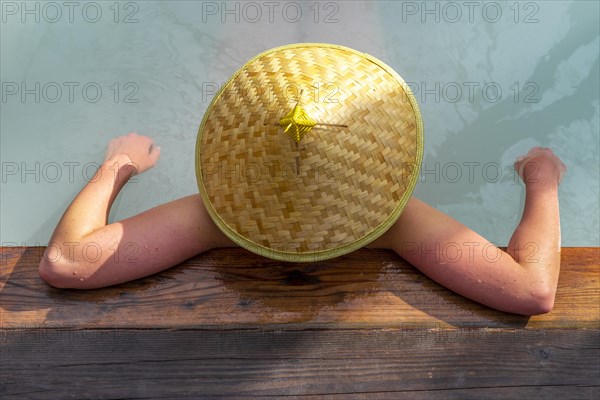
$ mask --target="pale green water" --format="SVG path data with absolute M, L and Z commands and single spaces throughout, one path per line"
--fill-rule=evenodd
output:
M 76 2 L 70 23 L 69 9 L 58 2 L 58 10 L 37 2 L 27 2 L 28 10 L 39 10 L 39 23 L 35 14 L 24 14 L 20 2 L 2 2 L 1 55 L 2 106 L 1 113 L 1 245 L 46 243 L 62 213 L 101 161 L 109 138 L 132 131 L 152 136 L 163 149 L 159 165 L 128 184 L 116 202 L 110 220 L 126 218 L 151 207 L 197 191 L 194 168 L 194 151 L 197 129 L 216 84 L 220 84 L 251 57 L 271 47 L 294 42 L 328 42 L 349 46 L 380 58 L 402 75 L 415 89 L 425 121 L 425 156 L 422 178 L 415 194 L 500 245 L 505 245 L 518 221 L 523 201 L 523 186 L 515 180 L 512 161 L 534 145 L 550 146 L 563 160 L 569 169 L 560 190 L 563 246 L 599 246 L 599 7 L 596 1 L 568 1 L 506 2 L 476 2 L 471 10 L 464 3 L 430 2 L 427 10 L 439 9 L 438 15 L 423 12 L 423 2 L 279 2 L 271 14 L 264 2 L 227 4 L 232 13 L 221 16 L 221 2 L 167 1 L 122 2 L 99 1 L 90 6 Z

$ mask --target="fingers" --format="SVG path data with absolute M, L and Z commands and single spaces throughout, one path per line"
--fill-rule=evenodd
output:
M 517 157 L 515 164 L 522 163 L 527 160 L 539 155 L 544 154 L 552 157 L 558 159 L 558 158 L 550 148 L 546 147 L 532 147 L 528 152 L 527 154 Z
M 151 165 L 154 166 L 157 162 L 160 156 L 161 150 L 162 149 L 158 146 L 153 146 L 155 147 L 152 147 L 150 154 Z
M 537 146 L 531 148 L 527 154 L 518 157 L 513 165 L 515 169 L 526 184 L 530 181 L 536 183 L 538 178 L 548 178 L 542 180 L 553 180 L 557 183 L 560 184 L 566 171 L 566 166 L 558 156 L 550 148 Z M 532 180 L 535 176 L 536 180 Z
M 123 154 L 127 155 L 135 166 L 136 173 L 141 173 L 148 169 L 153 167 L 157 162 L 160 156 L 160 147 L 156 146 L 153 139 L 148 136 L 140 135 L 134 132 L 126 134 L 113 139 L 109 142 L 105 159 L 107 160 L 118 154 Z

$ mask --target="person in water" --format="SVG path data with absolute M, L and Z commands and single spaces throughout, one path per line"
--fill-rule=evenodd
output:
M 486 239 L 464 225 L 412 196 L 399 218 L 386 232 L 366 247 L 390 249 L 440 284 L 468 298 L 498 310 L 525 315 L 548 313 L 553 307 L 559 274 L 561 245 L 558 194 L 558 187 L 567 168 L 549 148 L 534 147 L 524 156 L 518 158 L 514 165 L 525 185 L 526 199 L 522 217 L 505 251 L 497 248 Z M 108 217 L 112 204 L 128 179 L 155 166 L 160 156 L 160 150 L 150 137 L 130 133 L 111 140 L 103 163 L 95 175 L 74 199 L 60 220 L 39 265 L 39 275 L 49 284 L 58 288 L 91 289 L 114 285 L 150 275 L 169 268 L 209 249 L 237 246 L 221 232 L 209 216 L 199 194 L 190 195 L 153 208 L 126 219 L 108 224 Z M 460 257 L 445 258 L 432 256 L 431 249 L 440 249 L 449 244 L 460 249 Z M 100 249 L 98 260 L 91 260 L 81 251 L 88 243 Z M 123 258 L 130 253 L 122 248 L 134 242 L 138 249 L 133 260 L 124 263 Z M 496 250 L 501 257 L 490 257 Z M 70 246 L 76 251 L 67 252 Z

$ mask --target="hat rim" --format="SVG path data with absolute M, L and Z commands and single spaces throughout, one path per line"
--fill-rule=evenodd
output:
M 380 237 L 395 223 L 402 213 L 412 195 L 418 179 L 423 156 L 424 147 L 423 120 L 417 101 L 409 86 L 401 76 L 389 66 L 380 60 L 370 55 L 345 46 L 326 43 L 296 43 L 275 47 L 265 51 L 253 57 L 235 72 L 219 90 L 212 100 L 206 110 L 198 130 L 195 151 L 196 178 L 200 194 L 206 209 L 212 220 L 217 226 L 228 238 L 241 247 L 254 253 L 274 260 L 290 262 L 307 262 L 320 261 L 341 256 L 363 247 Z M 347 244 L 332 249 L 311 251 L 300 253 L 277 250 L 256 243 L 240 234 L 225 222 L 213 207 L 202 179 L 201 152 L 202 135 L 204 128 L 214 106 L 230 83 L 251 63 L 267 54 L 298 47 L 327 47 L 350 52 L 360 56 L 376 64 L 388 73 L 401 85 L 409 100 L 416 120 L 416 166 L 403 194 L 397 205 L 387 218 L 379 225 L 366 235 Z

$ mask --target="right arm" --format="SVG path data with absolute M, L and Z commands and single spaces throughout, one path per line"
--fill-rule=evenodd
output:
M 553 308 L 560 268 L 560 228 L 558 198 L 558 185 L 564 171 L 564 164 L 548 149 L 533 148 L 525 159 L 517 161 L 515 165 L 524 181 L 526 188 L 526 201 L 522 219 L 511 238 L 505 253 L 483 237 L 454 219 L 419 200 L 412 198 L 401 216 L 388 232 L 374 243 L 372 247 L 387 247 L 393 249 L 401 256 L 435 281 L 466 297 L 499 310 L 526 315 L 548 313 Z

